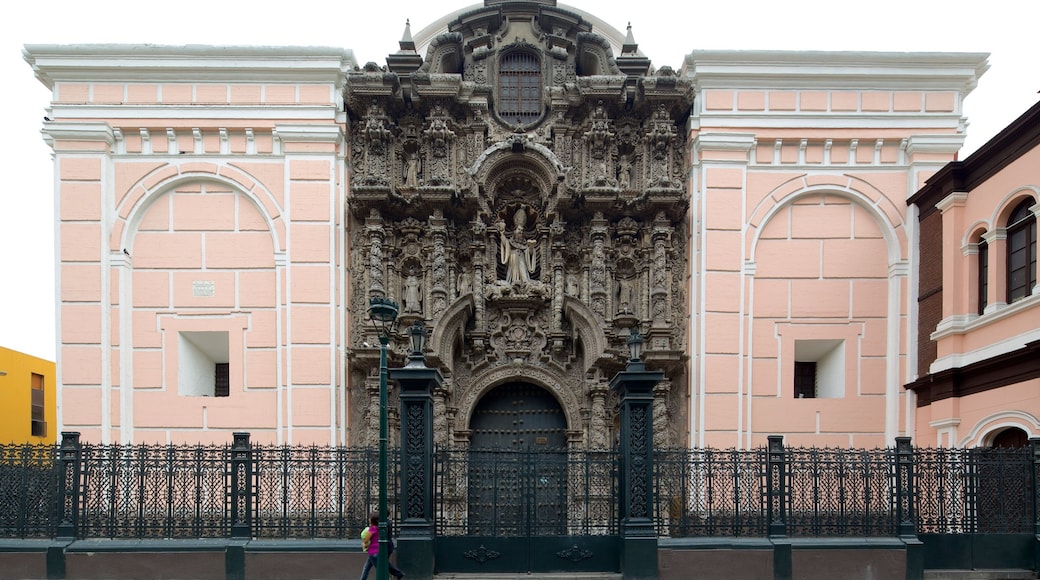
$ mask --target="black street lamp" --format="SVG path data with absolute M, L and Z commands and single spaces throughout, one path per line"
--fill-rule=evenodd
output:
M 424 341 L 427 333 L 424 327 L 420 321 L 416 320 L 408 329 L 412 351 L 409 357 L 410 360 L 417 360 L 422 361 L 424 357 L 423 352 Z
M 388 377 L 387 360 L 387 349 L 398 313 L 398 303 L 386 298 L 373 297 L 370 299 L 369 314 L 377 332 L 380 345 L 379 408 L 379 482 L 378 491 L 379 531 L 377 565 L 377 580 L 389 580 L 388 521 L 387 498 L 387 442 L 388 438 L 387 399 L 387 381 Z
M 641 356 L 643 348 L 644 340 L 638 331 L 634 326 L 630 332 L 629 336 L 626 340 L 626 345 L 628 346 L 630 357 L 627 370 L 640 370 L 645 369 L 645 364 L 641 361 Z M 633 368 L 633 364 L 639 366 L 639 368 Z

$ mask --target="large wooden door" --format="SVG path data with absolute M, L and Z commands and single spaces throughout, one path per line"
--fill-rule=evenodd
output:
M 454 484 L 459 494 L 465 494 L 465 511 L 457 526 L 439 525 L 435 547 L 438 572 L 497 573 L 615 571 L 619 569 L 616 531 L 613 519 L 615 456 L 610 453 L 592 454 L 567 450 L 567 423 L 561 406 L 549 392 L 535 385 L 516 382 L 502 385 L 489 392 L 478 404 L 470 420 L 471 443 L 465 454 L 444 454 L 439 459 L 440 494 Z M 600 509 L 594 526 L 590 522 L 591 504 Z M 594 502 L 590 502 L 590 489 L 598 490 Z M 464 488 L 457 479 L 465 476 Z

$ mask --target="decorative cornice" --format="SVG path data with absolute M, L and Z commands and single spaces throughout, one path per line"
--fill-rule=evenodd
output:
M 742 87 L 769 88 L 789 87 L 809 88 L 879 90 L 903 89 L 912 90 L 950 90 L 966 94 L 976 87 L 979 77 L 989 68 L 988 53 L 799 51 L 697 50 L 686 55 L 681 73 L 694 80 L 698 88 L 738 88 Z
M 987 359 L 962 367 L 929 374 L 905 385 L 906 389 L 914 391 L 917 395 L 917 407 L 927 407 L 933 402 L 949 398 L 966 396 L 1034 379 L 1040 378 L 1040 341 L 1034 341 L 1014 351 Z
M 341 127 L 337 125 L 325 124 L 321 125 L 317 124 L 309 125 L 288 125 L 278 124 L 273 131 L 282 142 L 336 143 L 342 140 L 344 135 Z
M 132 82 L 136 83 L 159 82 L 333 82 L 342 87 L 345 72 L 357 67 L 352 51 L 340 48 L 315 47 L 228 46 L 194 45 L 73 44 L 69 45 L 26 45 L 22 56 L 33 68 L 38 79 L 51 90 L 58 82 Z
M 962 134 L 939 134 L 937 135 L 915 135 L 911 136 L 907 143 L 906 151 L 908 155 L 912 156 L 918 154 L 956 154 L 961 148 L 965 140 L 966 136 Z M 928 163 L 934 163 L 934 160 L 927 160 Z
M 230 119 L 246 121 L 257 127 L 264 120 L 274 121 L 295 120 L 306 121 L 315 120 L 336 120 L 336 107 L 331 103 L 324 105 L 264 105 L 260 106 L 216 105 L 80 105 L 53 103 L 50 108 L 52 118 L 103 119 L 115 122 L 126 119 L 140 125 L 142 119 L 156 120 L 155 125 L 163 125 L 162 120 L 175 120 L 192 119 L 221 121 L 225 123 Z
M 109 148 L 115 143 L 115 135 L 112 129 L 106 122 L 45 122 L 42 131 L 45 141 L 53 148 L 55 141 L 80 141 L 105 143 Z
M 989 141 L 964 160 L 949 163 L 929 179 L 922 188 L 908 199 L 908 204 L 917 204 L 921 209 L 922 215 L 950 192 L 955 191 L 963 191 L 970 192 L 1002 170 L 1020 157 L 1040 146 L 1040 102 L 1038 102 Z
M 694 148 L 703 151 L 734 151 L 749 152 L 755 144 L 755 135 L 751 133 L 701 133 L 697 137 L 694 143 Z
M 943 199 L 936 203 L 936 208 L 941 212 L 945 212 L 949 209 L 955 207 L 963 207 L 966 203 L 968 196 L 967 192 L 954 192 Z

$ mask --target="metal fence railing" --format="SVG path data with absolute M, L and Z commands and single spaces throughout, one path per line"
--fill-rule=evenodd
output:
M 95 445 L 68 436 L 58 445 L 0 445 L 0 538 L 355 538 L 379 500 L 377 450 L 355 448 L 251 445 L 246 434 L 237 434 L 233 445 L 215 446 Z M 652 519 L 660 537 L 761 537 L 778 534 L 794 537 L 880 537 L 913 534 L 1033 534 L 1038 525 L 1040 439 L 1021 449 L 912 448 L 905 437 L 893 448 L 867 450 L 784 447 L 778 436 L 766 447 L 747 450 L 693 449 L 657 450 L 653 459 Z M 614 451 L 493 452 L 446 448 L 433 453 L 433 529 L 437 535 L 612 535 L 619 531 L 618 454 Z M 392 521 L 399 506 L 398 449 L 390 450 L 388 498 Z
M 617 453 L 610 450 L 543 450 L 535 451 L 450 449 L 437 452 L 435 462 L 435 481 L 436 529 L 438 534 L 450 536 L 480 536 L 613 535 L 618 531 Z
M 56 526 L 58 476 L 56 448 L 52 445 L 0 445 L 0 537 L 9 538 L 34 539 L 51 538 L 55 536 Z

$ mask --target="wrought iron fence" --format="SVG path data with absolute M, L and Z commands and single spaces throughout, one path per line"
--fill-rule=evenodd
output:
M 593 451 L 577 450 L 544 450 L 534 451 L 443 449 L 435 454 L 435 525 L 437 534 L 449 536 L 477 535 L 482 536 L 603 535 L 616 534 L 618 528 L 617 453 L 610 450 Z
M 0 445 L 0 537 L 6 538 L 35 539 L 53 538 L 56 534 L 55 516 L 58 500 L 58 465 L 56 448 L 52 445 L 27 445 Z
M 1033 533 L 1038 523 L 1037 505 L 1040 500 L 1038 480 L 1040 465 L 1037 461 L 1034 448 L 991 448 L 957 449 L 936 448 L 932 449 L 918 449 L 915 454 L 917 474 L 917 533 L 959 534 L 964 533 Z
M 173 537 L 354 538 L 378 502 L 377 450 L 328 447 L 251 446 L 246 439 L 231 446 L 94 445 L 67 438 L 60 446 L 0 445 L 0 538 L 160 538 Z M 658 535 L 676 537 L 705 536 L 756 537 L 779 533 L 790 536 L 892 536 L 900 534 L 1032 533 L 1040 523 L 1040 439 L 1025 449 L 940 449 L 900 447 L 876 450 L 784 448 L 777 437 L 770 447 L 747 450 L 683 449 L 656 451 L 653 468 L 653 515 Z M 617 453 L 613 451 L 495 452 L 448 449 L 435 452 L 434 523 L 437 535 L 612 535 L 619 530 Z M 392 520 L 398 507 L 398 453 L 391 450 L 388 498 Z
M 792 536 L 892 536 L 897 534 L 893 462 L 893 451 L 883 449 L 872 450 L 796 448 L 788 450 L 790 497 L 787 526 L 788 534 Z
M 229 533 L 227 500 L 229 447 L 220 447 L 157 445 L 104 445 L 84 444 L 80 450 L 81 474 L 79 490 L 81 501 L 78 517 L 79 537 L 124 538 L 225 537 Z
M 678 449 L 656 452 L 654 459 L 654 479 L 655 519 L 659 535 L 677 537 L 724 536 L 735 537 L 766 535 L 767 511 L 763 492 L 765 484 L 765 450 Z
M 252 527 L 254 537 L 305 538 L 357 538 L 378 504 L 378 451 L 374 449 L 357 449 L 326 447 L 281 447 L 253 447 L 253 457 L 256 481 L 254 489 L 256 512 Z M 388 451 L 388 505 L 392 520 L 398 504 L 398 449 Z

